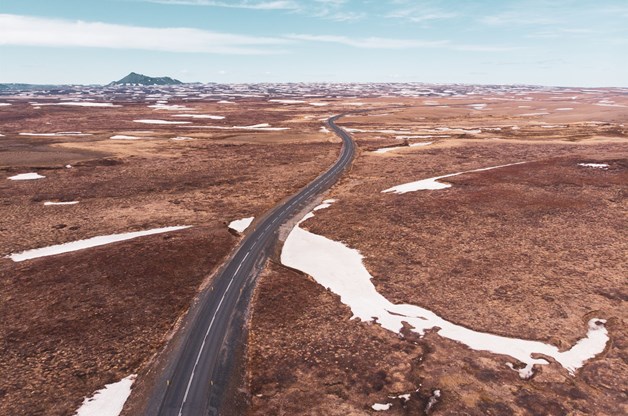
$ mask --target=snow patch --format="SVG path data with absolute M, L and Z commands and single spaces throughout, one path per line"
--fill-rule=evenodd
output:
M 408 183 L 395 186 L 382 191 L 382 193 L 390 193 L 403 194 L 408 192 L 412 192 L 420 190 L 436 190 L 445 189 L 451 187 L 451 184 L 438 182 L 441 179 L 457 176 L 462 174 L 485 171 L 515 165 L 526 163 L 527 162 L 519 162 L 508 164 L 485 168 L 471 170 L 430 178 Z
M 307 102 L 305 101 L 299 100 L 281 99 L 272 99 L 268 101 L 271 102 L 279 103 L 284 104 L 302 104 Z
M 603 169 L 606 170 L 609 166 L 608 164 L 604 163 L 578 163 L 578 166 L 593 168 Z
M 150 124 L 191 124 L 191 122 L 187 121 L 169 121 L 165 120 L 147 119 L 141 119 L 137 120 L 132 120 L 137 123 Z
M 51 206 L 70 205 L 75 205 L 79 203 L 79 201 L 61 202 L 55 202 L 47 201 L 42 204 L 45 206 Z
M 59 102 L 57 103 L 31 103 L 31 105 L 36 106 L 53 106 L 57 105 L 66 106 L 93 107 L 123 107 L 120 105 L 116 105 L 112 103 L 87 102 Z
M 107 384 L 103 389 L 96 391 L 94 395 L 90 398 L 85 398 L 80 408 L 76 411 L 75 416 L 118 416 L 121 412 L 125 403 L 131 392 L 131 388 L 137 375 L 133 374 L 115 383 Z
M 249 218 L 244 218 L 239 220 L 235 220 L 230 223 L 228 227 L 240 233 L 244 232 L 250 225 L 253 221 L 255 217 L 247 217 Z
M 25 132 L 23 133 L 19 133 L 19 135 L 24 136 L 39 136 L 44 137 L 65 136 L 90 136 L 93 134 L 78 132 L 66 132 L 44 133 L 35 133 Z
M 94 237 L 87 239 L 61 244 L 35 249 L 27 250 L 23 252 L 12 254 L 6 257 L 11 259 L 15 262 L 19 262 L 32 259 L 66 253 L 104 245 L 136 238 L 151 235 L 175 231 L 190 228 L 190 226 L 172 226 L 136 232 L 132 232 Z
M 441 336 L 461 343 L 474 350 L 488 351 L 493 353 L 512 357 L 531 368 L 535 365 L 548 365 L 548 361 L 542 358 L 532 358 L 539 354 L 551 357 L 572 374 L 588 360 L 603 352 L 608 340 L 608 334 L 604 325 L 605 321 L 596 318 L 589 320 L 587 336 L 581 339 L 570 349 L 563 351 L 552 345 L 541 342 L 507 337 L 476 331 L 448 321 L 429 310 L 411 304 L 394 304 L 379 293 L 371 281 L 372 277 L 363 264 L 363 257 L 360 252 L 341 243 L 313 233 L 301 228 L 303 221 L 313 217 L 314 213 L 310 212 L 293 229 L 284 243 L 281 255 L 282 264 L 299 270 L 313 277 L 319 284 L 340 296 L 341 302 L 350 307 L 354 318 L 366 322 L 376 322 L 385 329 L 400 335 L 404 322 L 409 324 L 413 331 L 422 336 L 426 330 L 437 328 L 437 333 Z
M 147 106 L 150 108 L 156 109 L 156 110 L 177 111 L 182 111 L 193 110 L 190 108 L 185 106 L 179 105 L 174 105 L 176 104 L 170 105 L 166 103 L 168 102 L 158 102 L 154 105 Z
M 18 174 L 7 178 L 10 180 L 32 180 L 44 178 L 46 177 L 37 173 L 33 172 L 34 173 L 30 173 Z
M 420 143 L 413 143 L 406 146 L 389 147 L 377 149 L 378 150 L 373 151 L 373 153 L 380 154 L 387 153 L 395 150 L 404 149 L 412 147 L 416 147 L 425 146 L 432 144 L 434 142 L 422 142 Z
M 175 117 L 182 117 L 200 119 L 205 119 L 220 120 L 225 119 L 225 116 L 210 115 L 200 114 L 176 114 L 172 116 Z
M 380 404 L 381 403 L 376 403 L 372 405 L 371 408 L 376 411 L 385 411 L 389 410 L 392 406 L 392 403 Z

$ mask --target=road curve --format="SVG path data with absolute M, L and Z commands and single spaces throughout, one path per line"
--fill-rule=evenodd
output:
M 146 415 L 179 416 L 217 415 L 223 403 L 233 361 L 234 351 L 242 344 L 241 335 L 255 279 L 276 243 L 279 228 L 301 211 L 316 198 L 333 185 L 350 165 L 356 153 L 356 146 L 349 134 L 335 124 L 336 120 L 344 115 L 337 115 L 327 120 L 327 126 L 342 139 L 343 144 L 339 157 L 331 167 L 299 192 L 266 214 L 244 238 L 235 252 L 200 297 L 199 305 L 189 318 L 182 345 L 173 354 L 172 364 L 165 371 L 146 408 Z

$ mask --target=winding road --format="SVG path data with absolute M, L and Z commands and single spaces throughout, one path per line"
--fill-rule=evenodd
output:
M 271 210 L 247 234 L 235 252 L 214 279 L 211 285 L 201 294 L 198 306 L 191 311 L 184 329 L 182 345 L 173 352 L 172 363 L 165 371 L 146 408 L 146 415 L 179 416 L 217 415 L 224 401 L 232 370 L 235 352 L 243 343 L 242 337 L 245 320 L 255 280 L 276 244 L 280 227 L 295 216 L 333 185 L 350 165 L 356 153 L 356 146 L 349 134 L 334 123 L 344 115 L 337 115 L 327 120 L 327 126 L 342 139 L 343 144 L 339 157 L 331 167 L 299 192 Z

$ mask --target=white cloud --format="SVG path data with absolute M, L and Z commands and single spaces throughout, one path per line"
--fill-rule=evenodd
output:
M 426 48 L 441 47 L 447 45 L 449 41 L 431 41 L 408 39 L 401 39 L 374 37 L 362 38 L 352 38 L 344 36 L 328 35 L 294 34 L 286 35 L 287 39 L 341 44 L 358 48 L 373 49 L 398 49 L 421 48 Z
M 512 11 L 514 12 L 508 12 L 487 16 L 480 19 L 481 23 L 491 26 L 525 25 L 551 25 L 561 23 L 558 19 L 546 16 L 534 15 L 528 13 Z
M 136 49 L 175 52 L 235 54 L 263 54 L 282 53 L 275 46 L 291 43 L 286 39 L 261 37 L 215 32 L 192 28 L 157 28 L 121 25 L 106 23 L 62 20 L 7 14 L 0 14 L 0 45 L 46 46 L 51 47 L 89 47 L 123 49 Z
M 293 1 L 288 0 L 268 1 L 248 1 L 230 2 L 206 0 L 144 0 L 149 2 L 162 4 L 181 5 L 209 6 L 246 9 L 263 10 L 296 10 L 300 8 L 299 4 Z
M 357 21 L 365 18 L 367 14 L 361 11 L 347 10 L 344 7 L 350 3 L 346 0 L 312 0 L 308 1 L 288 0 L 259 0 L 255 1 L 249 0 L 234 1 L 206 0 L 135 0 L 137 1 L 173 5 L 187 5 L 231 8 L 261 10 L 275 10 L 286 11 L 334 21 L 345 22 Z
M 290 34 L 285 37 L 294 40 L 314 42 L 334 43 L 362 49 L 382 49 L 395 50 L 419 48 L 439 48 L 462 51 L 475 52 L 507 52 L 521 49 L 523 48 L 516 47 L 493 45 L 456 44 L 446 40 L 439 40 L 431 41 L 427 40 L 409 39 L 384 38 L 380 37 L 356 38 L 352 38 L 344 36 L 332 35 L 294 34 Z
M 422 23 L 435 20 L 441 20 L 454 18 L 459 15 L 456 13 L 442 10 L 437 8 L 427 7 L 421 5 L 415 6 L 393 10 L 384 17 L 406 20 L 415 23 Z

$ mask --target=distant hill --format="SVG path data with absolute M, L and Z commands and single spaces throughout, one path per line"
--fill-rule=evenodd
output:
M 184 84 L 180 81 L 169 77 L 150 77 L 142 74 L 138 74 L 132 71 L 130 74 L 123 78 L 117 81 L 112 82 L 108 85 L 175 85 Z
M 51 89 L 59 86 L 50 85 L 26 84 L 22 83 L 4 83 L 0 85 L 0 91 L 15 91 L 34 90 Z

